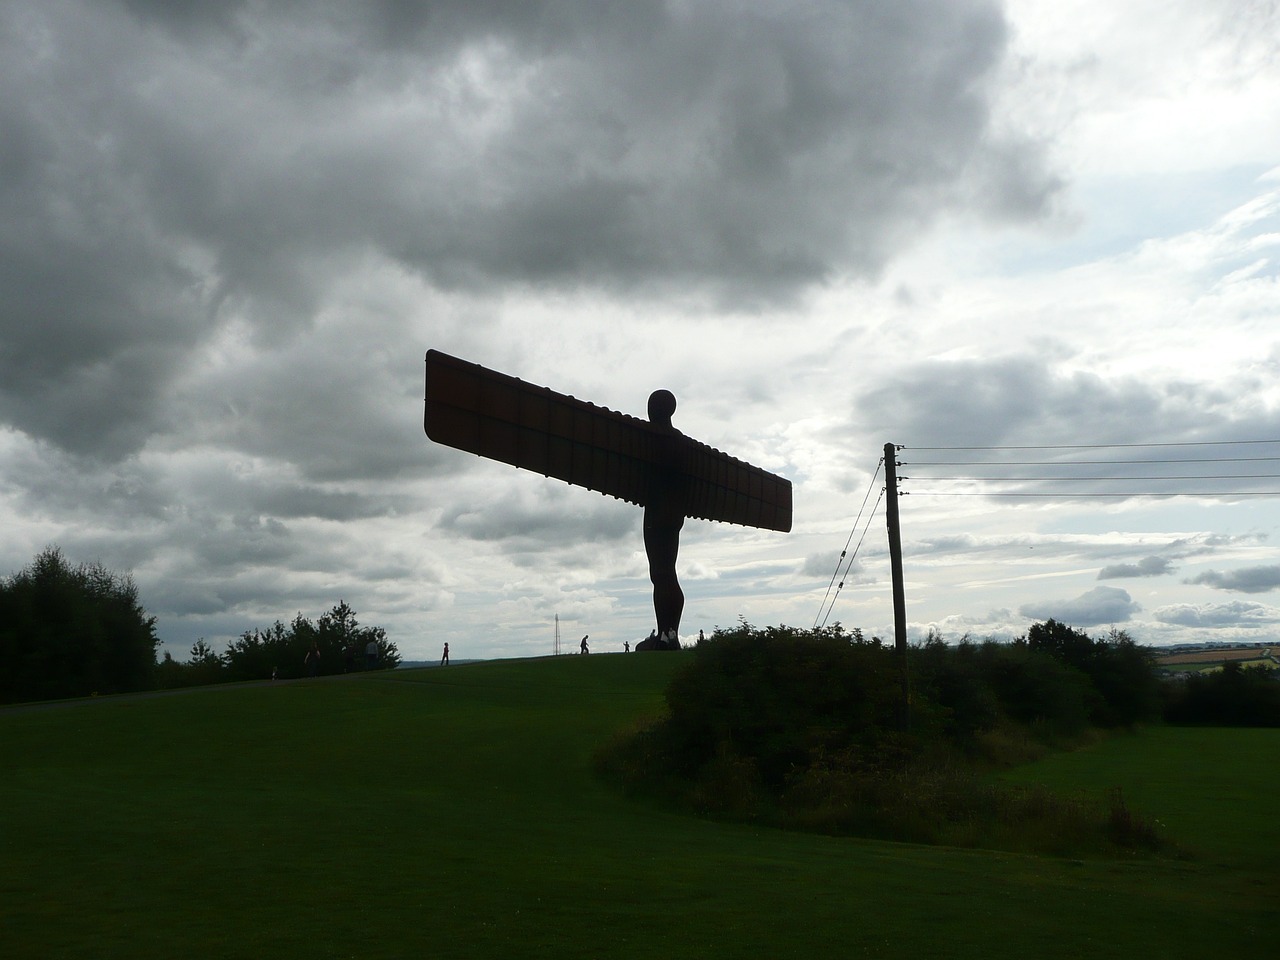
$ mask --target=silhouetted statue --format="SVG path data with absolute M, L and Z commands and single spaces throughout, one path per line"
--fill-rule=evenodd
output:
M 636 649 L 679 649 L 678 630 L 685 599 L 675 574 L 680 534 L 686 516 L 789 532 L 792 524 L 791 482 L 684 436 L 671 424 L 677 401 L 668 390 L 656 390 L 648 400 L 649 422 L 551 391 L 433 350 L 426 354 L 425 431 L 432 440 L 635 503 L 644 508 L 644 540 L 654 591 L 657 634 L 637 644 Z

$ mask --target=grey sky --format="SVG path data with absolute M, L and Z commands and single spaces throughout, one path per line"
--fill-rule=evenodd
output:
M 914 446 L 1170 442 L 1280 439 L 1280 342 L 1275 335 L 1280 136 L 1275 6 L 1177 3 L 1121 10 L 1090 0 L 1068 12 L 1010 0 L 848 0 L 844 2 L 377 2 L 365 4 L 8 0 L 0 11 L 0 385 L 0 570 L 16 570 L 50 542 L 71 557 L 131 570 L 173 651 L 346 600 L 412 654 L 431 655 L 449 637 L 461 656 L 541 652 L 555 615 L 617 645 L 649 632 L 648 583 L 632 508 L 434 446 L 421 434 L 422 354 L 432 346 L 635 415 L 659 385 L 677 393 L 681 430 L 796 481 L 797 527 L 790 537 L 691 523 L 682 554 L 690 633 L 719 623 L 811 621 L 886 440 Z M 1251 590 L 1272 610 L 1274 501 L 1222 496 L 1277 488 L 1257 462 L 1258 479 L 1209 487 L 1209 499 L 1056 504 L 930 500 L 918 485 L 906 513 L 913 629 L 1010 635 L 1043 609 L 1113 614 L 1146 642 L 1184 640 L 1189 623 L 1216 636 L 1272 637 L 1271 617 L 1214 604 L 1222 589 Z M 876 526 L 834 616 L 877 633 L 888 620 L 882 535 Z M 1123 576 L 1129 593 L 1090 582 Z

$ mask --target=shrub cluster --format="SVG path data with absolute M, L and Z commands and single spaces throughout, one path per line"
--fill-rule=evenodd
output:
M 813 630 L 773 627 L 758 629 L 744 623 L 699 645 L 666 691 L 667 715 L 609 747 L 598 759 L 604 771 L 636 789 L 673 796 L 702 812 L 822 830 L 907 840 L 1055 849 L 1066 835 L 1074 847 L 1146 844 L 1141 818 L 1124 810 L 1125 831 L 1117 831 L 1114 801 L 1060 801 L 1040 791 L 1020 791 L 993 784 L 979 774 L 995 765 L 1029 758 L 1053 745 L 1069 742 L 1097 723 L 1133 722 L 1155 712 L 1154 678 L 1134 669 L 1132 690 L 1121 680 L 1096 683 L 1108 663 L 1144 662 L 1125 637 L 1091 642 L 1092 651 L 1074 663 L 1048 643 L 945 645 L 938 636 L 909 651 L 906 670 L 891 648 L 836 627 Z M 1075 641 L 1052 629 L 1049 637 Z M 904 690 L 910 697 L 904 718 Z

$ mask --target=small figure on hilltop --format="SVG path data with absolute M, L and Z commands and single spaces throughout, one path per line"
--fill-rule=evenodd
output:
M 624 642 L 624 653 L 629 653 L 631 648 L 630 649 L 630 644 L 629 640 Z
M 705 640 L 704 632 L 700 628 L 698 636 L 698 642 L 701 643 Z
M 443 647 L 442 657 L 440 662 L 440 666 L 448 665 L 449 661 L 449 644 L 446 642 Z
M 366 669 L 371 670 L 377 668 L 379 655 L 378 646 L 376 640 L 371 639 L 366 646 L 365 652 L 366 658 Z
M 589 654 L 589 650 L 587 641 L 589 635 L 584 635 L 580 643 L 580 654 Z
M 304 659 L 308 677 L 315 677 L 318 673 L 320 654 L 317 643 L 313 642 Z

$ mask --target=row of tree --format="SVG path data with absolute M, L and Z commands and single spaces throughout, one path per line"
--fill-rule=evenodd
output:
M 160 685 L 170 687 L 271 678 L 290 679 L 311 675 L 328 675 L 366 669 L 392 669 L 400 663 L 400 656 L 396 644 L 388 639 L 383 627 L 361 627 L 353 609 L 344 600 L 313 622 L 299 613 L 288 626 L 278 620 L 269 628 L 246 631 L 219 655 L 202 639 L 197 641 L 187 662 L 179 663 L 166 653 L 158 671 Z
M 352 608 L 342 601 L 314 622 L 299 614 L 288 627 L 278 621 L 267 629 L 246 632 L 219 654 L 202 639 L 193 646 L 189 662 L 178 663 L 167 652 L 157 664 L 156 617 L 146 614 L 131 576 L 116 574 L 97 563 L 72 565 L 56 546 L 44 549 L 25 569 L 0 581 L 0 703 L 48 700 L 236 680 L 300 677 L 310 672 L 328 675 L 372 663 L 383 669 L 395 668 L 401 657 L 382 627 L 361 627 Z M 377 658 L 365 655 L 371 643 Z

